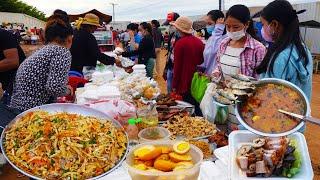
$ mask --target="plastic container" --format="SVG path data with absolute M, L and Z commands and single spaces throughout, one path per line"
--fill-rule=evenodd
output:
M 138 124 L 139 130 L 141 130 L 150 127 L 157 127 L 158 125 L 158 111 L 157 113 L 156 108 L 151 109 L 153 110 L 145 109 L 139 109 L 137 112 L 137 116 L 142 119 L 141 123 Z
M 134 159 L 134 157 L 133 153 L 136 149 L 146 145 L 165 146 L 172 147 L 175 142 L 176 141 L 159 141 L 155 142 L 151 142 L 138 145 L 132 148 L 130 152 L 129 152 L 125 162 L 128 167 L 128 171 L 130 176 L 133 180 L 197 180 L 199 176 L 200 170 L 200 166 L 203 160 L 203 154 L 201 150 L 193 145 L 190 145 L 191 148 L 189 153 L 192 157 L 194 165 L 192 168 L 184 170 L 173 172 L 151 172 L 139 170 L 135 168 L 132 167 Z
M 140 143 L 143 143 L 155 141 L 169 141 L 170 139 L 171 134 L 170 131 L 165 128 L 161 127 L 149 127 L 151 128 L 147 128 L 140 131 L 138 135 Z
M 252 142 L 252 140 L 261 136 L 254 134 L 249 131 L 245 130 L 240 130 L 238 131 L 233 131 L 229 136 L 229 158 L 228 162 L 229 166 L 229 179 L 234 180 L 241 180 L 245 179 L 254 180 L 260 180 L 263 178 L 250 177 L 250 178 L 246 176 L 245 172 L 242 172 L 239 168 L 236 162 L 236 154 L 239 148 L 244 144 L 248 144 L 248 142 Z M 301 167 L 300 172 L 290 179 L 295 180 L 312 180 L 314 176 L 313 172 L 310 158 L 307 145 L 305 138 L 303 134 L 297 132 L 288 136 L 286 136 L 290 139 L 295 139 L 298 143 L 298 149 L 300 152 L 302 156 L 302 163 Z M 269 177 L 264 179 L 273 180 L 281 180 L 286 179 L 288 178 L 280 177 Z

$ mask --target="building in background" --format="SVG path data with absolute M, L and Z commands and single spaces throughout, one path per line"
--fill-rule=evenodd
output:
M 32 28 L 35 27 L 40 28 L 44 28 L 45 26 L 45 22 L 36 18 L 30 16 L 25 14 L 19 13 L 4 12 L 0 12 L 0 24 L 23 24 L 25 28 L 26 27 Z

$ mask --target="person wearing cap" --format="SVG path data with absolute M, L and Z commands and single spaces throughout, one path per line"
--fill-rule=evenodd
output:
M 167 19 L 163 25 L 166 26 L 170 25 L 169 28 L 169 34 L 168 45 L 167 49 L 168 49 L 167 57 L 167 61 L 164 73 L 164 76 L 167 81 L 167 90 L 169 94 L 172 90 L 172 83 L 173 73 L 174 55 L 174 48 L 175 42 L 179 40 L 179 38 L 180 38 L 176 32 L 176 28 L 172 25 L 169 23 L 172 23 L 176 21 L 180 16 L 178 13 L 172 12 L 167 15 Z
M 304 43 L 299 30 L 299 19 L 297 15 L 305 11 L 303 10 L 296 12 L 288 1 L 282 0 L 278 0 L 270 3 L 261 11 L 261 20 L 263 27 L 261 31 L 264 39 L 269 42 L 273 42 L 273 45 L 268 49 L 267 53 L 262 62 L 257 68 L 257 72 L 260 74 L 260 78 L 275 78 L 287 80 L 300 88 L 305 93 L 309 100 L 311 100 L 312 94 L 312 84 L 313 66 L 312 57 L 309 49 Z
M 88 13 L 90 14 L 86 14 L 84 18 L 80 18 L 75 22 L 76 28 L 74 34 L 72 46 L 70 50 L 72 55 L 72 62 L 70 70 L 75 71 L 82 73 L 84 66 L 88 66 L 95 67 L 98 61 L 106 65 L 111 65 L 115 63 L 115 58 L 106 55 L 100 52 L 96 39 L 92 33 L 99 27 L 101 27 L 99 23 L 99 17 L 94 14 Z
M 196 106 L 195 107 L 196 115 L 202 115 L 199 105 L 196 101 L 192 96 L 190 91 L 192 79 L 195 72 L 196 72 L 197 66 L 203 63 L 203 57 L 204 45 L 201 40 L 196 37 L 192 35 L 193 31 L 192 26 L 193 23 L 191 19 L 187 17 L 179 17 L 174 23 L 170 23 L 177 29 L 177 33 L 181 38 L 175 43 L 174 56 L 173 78 L 172 85 L 173 91 L 178 94 L 182 96 L 184 101 L 188 102 Z

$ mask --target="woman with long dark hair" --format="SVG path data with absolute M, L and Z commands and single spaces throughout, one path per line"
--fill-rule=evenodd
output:
M 272 46 L 268 50 L 266 55 L 261 64 L 256 70 L 260 74 L 260 78 L 280 78 L 291 82 L 300 87 L 310 100 L 311 99 L 312 83 L 312 57 L 310 52 L 303 42 L 299 30 L 299 20 L 297 14 L 304 12 L 304 11 L 296 12 L 288 1 L 284 0 L 275 0 L 266 6 L 261 13 L 261 20 L 263 24 L 262 33 L 263 38 L 267 41 L 274 42 Z
M 218 79 L 223 76 L 226 78 L 230 75 L 242 74 L 250 77 L 258 78 L 258 75 L 255 70 L 258 65 L 260 64 L 264 57 L 266 52 L 266 49 L 263 44 L 256 40 L 256 34 L 254 29 L 253 24 L 248 7 L 241 5 L 235 5 L 230 8 L 226 14 L 225 27 L 226 25 L 227 35 L 228 37 L 222 41 L 219 49 L 217 55 L 216 61 L 217 64 L 212 73 L 213 79 Z M 234 107 L 230 105 L 228 120 L 235 125 L 239 124 L 234 111 Z
M 228 37 L 222 41 L 216 58 L 217 62 L 217 67 L 213 71 L 213 77 L 219 77 L 223 74 L 226 75 L 230 75 L 241 74 L 257 78 L 257 74 L 254 69 L 259 65 L 265 56 L 266 48 L 257 40 L 256 35 L 253 24 L 248 7 L 241 5 L 235 5 L 230 8 L 226 14 L 225 27 L 226 25 L 227 35 Z
M 155 48 L 154 43 L 152 36 L 152 27 L 149 23 L 143 22 L 142 22 L 139 27 L 139 31 L 140 31 L 143 37 L 139 45 L 138 49 L 130 52 L 125 52 L 121 55 L 125 57 L 130 57 L 134 55 L 138 55 L 138 63 L 146 65 L 147 76 L 152 78 L 153 76 L 153 72 L 155 61 L 156 56 L 155 52 Z

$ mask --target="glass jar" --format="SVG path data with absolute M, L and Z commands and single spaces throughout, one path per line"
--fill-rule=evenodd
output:
M 140 130 L 150 127 L 154 127 L 158 126 L 158 113 L 156 109 L 156 108 L 151 109 L 153 110 L 147 109 L 141 109 L 137 110 L 137 114 L 138 118 L 141 118 L 141 122 L 137 124 Z

